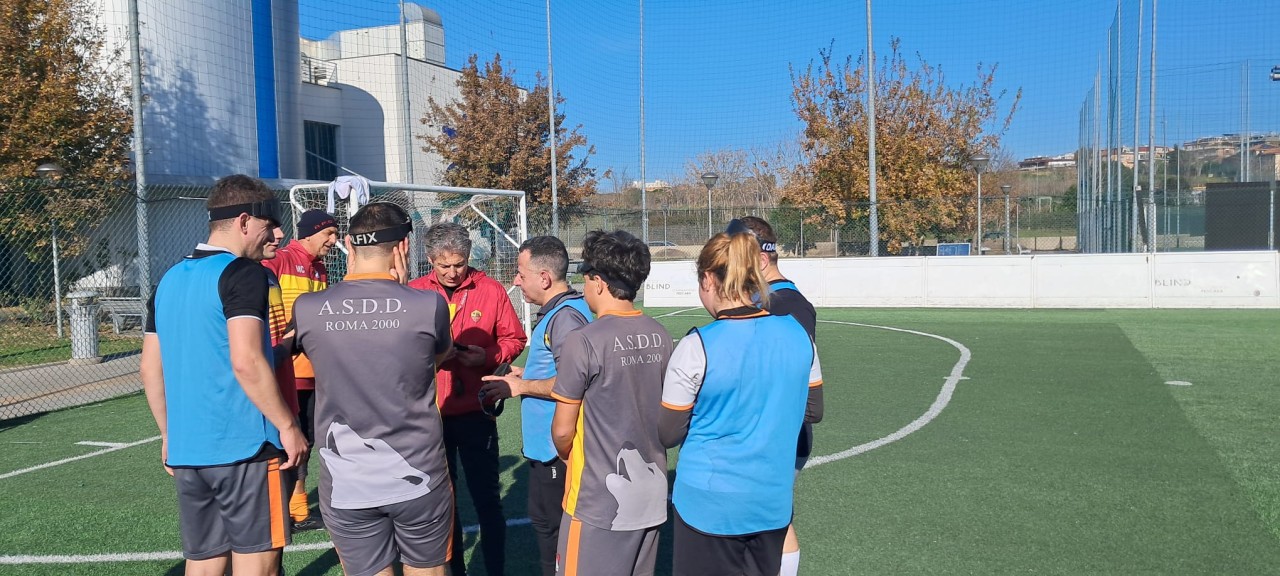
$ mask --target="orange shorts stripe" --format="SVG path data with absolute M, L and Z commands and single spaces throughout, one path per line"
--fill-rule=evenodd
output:
M 280 467 L 281 458 L 274 458 L 268 461 L 267 486 L 269 496 L 271 535 L 273 548 L 283 548 L 287 543 L 286 538 L 285 507 L 283 503 L 283 491 Z
M 577 576 L 578 572 L 578 559 L 582 526 L 580 521 L 576 519 L 571 519 L 566 548 L 566 558 L 561 559 L 562 561 L 563 574 L 566 576 Z
M 455 536 L 454 530 L 451 527 L 447 540 L 445 562 L 448 563 L 452 560 L 452 543 Z M 451 481 L 448 483 L 453 503 L 452 501 L 453 509 L 456 513 L 458 504 L 457 501 L 457 496 Z

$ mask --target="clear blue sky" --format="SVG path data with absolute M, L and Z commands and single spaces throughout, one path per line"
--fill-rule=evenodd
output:
M 699 153 L 730 148 L 766 151 L 793 140 L 801 128 L 791 107 L 791 65 L 801 69 L 829 45 L 837 55 L 861 56 L 867 43 L 864 3 L 849 0 L 792 2 L 761 0 L 647 0 L 644 15 L 644 82 L 647 179 L 677 179 Z M 1015 158 L 1065 153 L 1077 148 L 1081 105 L 1107 52 L 1107 32 L 1116 11 L 1116 0 L 881 0 L 873 5 L 875 50 L 884 53 L 892 36 L 901 39 L 903 50 L 942 67 L 951 85 L 973 83 L 978 63 L 999 65 L 996 88 L 1006 90 L 1005 107 L 1020 87 L 1024 96 L 1003 144 Z M 1250 127 L 1253 132 L 1280 131 L 1280 82 L 1269 82 L 1266 72 L 1280 60 L 1280 1 L 1166 0 L 1158 6 L 1157 144 L 1242 130 L 1242 63 L 1250 60 Z M 598 148 L 591 165 L 639 179 L 639 2 L 612 0 L 552 0 L 552 29 L 556 88 L 567 100 L 562 110 Z M 538 0 L 487 1 L 444 0 L 421 3 L 441 14 L 445 28 L 447 65 L 458 69 L 473 51 L 485 59 L 499 51 L 525 83 L 547 68 L 545 2 Z M 320 39 L 337 29 L 396 23 L 397 1 L 379 0 L 352 3 L 329 0 L 299 0 L 303 36 Z M 1131 72 L 1136 56 L 1136 0 L 1122 0 L 1123 66 Z M 1143 74 L 1141 140 L 1146 143 L 1147 81 Z M 1125 78 L 1126 114 L 1132 114 L 1132 75 Z M 1145 69 L 1150 43 L 1149 30 L 1142 38 Z M 1152 1 L 1145 0 L 1147 29 Z

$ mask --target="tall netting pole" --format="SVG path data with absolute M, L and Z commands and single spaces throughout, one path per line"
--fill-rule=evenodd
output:
M 1155 148 L 1154 144 L 1155 126 L 1156 84 L 1156 29 L 1158 0 L 1152 0 L 1151 41 L 1149 64 L 1149 77 L 1148 142 L 1148 188 L 1146 222 L 1148 247 L 1148 251 L 1155 252 L 1157 248 L 1156 235 L 1156 226 L 1154 194 L 1155 186 Z
M 556 112 L 552 50 L 552 32 L 550 0 L 546 0 L 547 56 L 548 112 L 550 153 L 551 216 L 551 235 L 559 236 L 558 184 L 557 179 L 558 166 L 557 159 L 557 141 L 555 116 Z
M 866 5 L 867 37 L 867 63 L 866 67 L 868 108 L 868 124 L 869 200 L 870 204 L 869 217 L 870 256 L 878 256 L 879 233 L 877 191 L 876 153 L 875 92 L 874 74 L 875 60 L 872 41 L 872 23 L 871 0 L 867 0 Z
M 143 302 L 148 302 L 151 293 L 147 195 L 146 181 L 145 146 L 143 126 L 142 63 L 140 43 L 138 0 L 129 0 L 129 29 L 131 52 L 131 59 L 133 134 L 132 144 L 136 193 L 135 198 L 135 210 L 137 249 L 138 281 L 140 296 Z

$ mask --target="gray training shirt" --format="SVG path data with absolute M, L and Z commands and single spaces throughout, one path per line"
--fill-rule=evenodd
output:
M 348 275 L 344 281 L 321 292 L 300 295 L 295 302 L 293 318 L 297 321 L 296 343 L 310 357 L 316 372 L 315 423 L 316 444 L 323 463 L 320 485 L 321 499 L 328 499 L 334 509 L 370 508 L 412 500 L 430 492 L 448 480 L 445 460 L 441 419 L 436 402 L 434 357 L 451 346 L 448 305 L 438 293 L 405 287 L 384 275 Z
M 670 336 L 662 325 L 638 311 L 631 313 L 606 313 L 593 322 L 570 333 L 562 344 L 552 396 L 559 402 L 580 404 L 578 426 L 568 464 L 564 512 L 585 523 L 600 528 L 618 531 L 637 530 L 665 523 L 667 506 L 666 453 L 658 434 L 658 421 L 661 410 L 663 379 L 673 346 Z

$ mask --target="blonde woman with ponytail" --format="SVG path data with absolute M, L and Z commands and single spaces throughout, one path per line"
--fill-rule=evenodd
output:
M 760 307 L 767 306 L 768 286 L 757 265 L 761 246 L 750 233 L 720 234 L 708 240 L 697 260 L 700 301 L 715 320 L 690 331 L 673 350 L 664 380 L 662 410 L 659 425 L 661 440 L 668 447 L 681 445 L 672 498 L 675 511 L 673 556 L 675 576 L 731 574 L 775 576 L 779 573 L 784 538 L 792 515 L 795 445 L 802 423 L 819 417 L 809 409 L 810 392 L 821 385 L 821 373 L 815 348 L 802 325 L 790 316 L 772 316 Z

